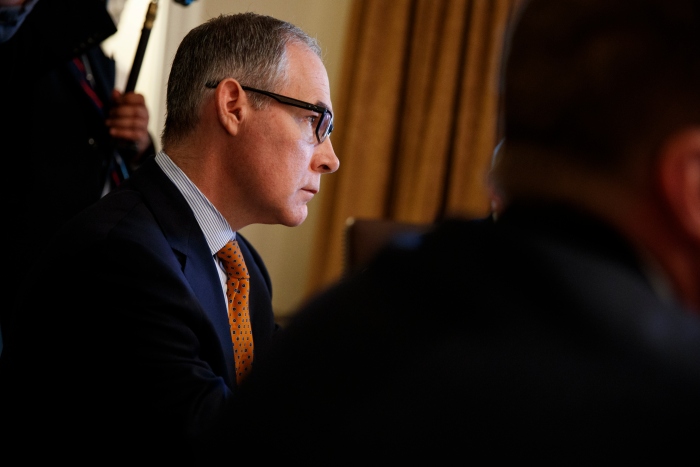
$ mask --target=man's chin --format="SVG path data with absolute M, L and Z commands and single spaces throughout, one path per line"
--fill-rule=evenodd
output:
M 308 214 L 308 210 L 305 204 L 292 212 L 287 213 L 282 221 L 279 223 L 288 227 L 294 227 L 298 226 L 304 222 Z

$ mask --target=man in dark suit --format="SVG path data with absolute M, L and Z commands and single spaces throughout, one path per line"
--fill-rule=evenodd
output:
M 9 301 L 14 297 L 21 277 L 33 269 L 30 252 L 34 245 L 60 228 L 66 221 L 97 200 L 146 159 L 154 155 L 155 149 L 148 131 L 149 116 L 143 95 L 134 92 L 122 93 L 115 89 L 116 63 L 103 52 L 100 44 L 117 30 L 103 0 L 1 0 L 0 5 L 0 61 L 3 65 L 0 81 L 3 121 L 0 131 L 4 142 L 2 152 L 12 183 L 5 183 L 5 215 L 11 225 L 4 234 L 10 246 L 3 259 L 8 273 L 3 286 Z M 0 329 L 4 342 L 13 338 L 11 308 L 5 307 L 0 312 Z
M 307 204 L 319 190 L 322 175 L 337 170 L 339 163 L 328 137 L 333 127 L 329 83 L 317 42 L 295 26 L 266 16 L 249 13 L 219 16 L 193 29 L 183 40 L 173 60 L 167 88 L 167 116 L 162 137 L 163 150 L 142 165 L 124 184 L 75 217 L 56 235 L 32 247 L 38 257 L 19 297 L 19 339 L 7 349 L 14 392 L 11 404 L 16 414 L 10 433 L 21 441 L 41 439 L 41 450 L 21 453 L 26 457 L 87 461 L 94 452 L 113 462 L 137 459 L 187 465 L 228 458 L 236 462 L 235 441 L 230 435 L 237 416 L 231 411 L 240 386 L 233 352 L 239 325 L 252 327 L 253 355 L 263 351 L 277 329 L 272 309 L 270 280 L 262 259 L 238 230 L 253 223 L 300 225 L 307 216 Z M 234 287 L 217 252 L 235 240 L 250 276 L 248 293 L 241 284 Z M 248 313 L 248 317 L 229 314 L 227 302 L 248 301 L 238 312 Z
M 410 464 L 415 465 L 467 464 L 467 459 L 493 463 L 507 459 L 561 465 L 595 465 L 618 460 L 651 462 L 657 454 L 666 462 L 686 458 L 695 451 L 700 413 L 700 57 L 700 2 L 695 0 L 533 0 L 525 4 L 509 42 L 503 80 L 505 145 L 492 175 L 505 204 L 496 220 L 447 220 L 425 235 L 405 235 L 384 250 L 364 271 L 342 281 L 301 309 L 265 354 L 259 355 L 256 369 L 238 400 L 243 410 L 241 443 L 277 445 L 278 460 L 316 465 Z M 285 401 L 272 407 L 268 400 Z

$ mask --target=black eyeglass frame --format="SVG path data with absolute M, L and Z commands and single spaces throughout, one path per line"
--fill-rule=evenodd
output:
M 323 143 L 333 130 L 333 113 L 325 107 L 316 105 L 303 101 L 278 94 L 242 85 L 243 90 L 259 93 L 274 99 L 280 103 L 316 112 L 320 114 L 317 126 L 315 132 L 319 144 Z M 321 135 L 320 132 L 321 125 L 324 120 L 325 114 L 330 115 L 330 121 L 326 135 Z M 219 82 L 208 82 L 204 85 L 208 88 L 214 89 L 218 86 Z

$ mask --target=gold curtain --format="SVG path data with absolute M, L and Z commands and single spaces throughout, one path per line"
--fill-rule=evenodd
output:
M 325 177 L 307 295 L 313 294 L 341 276 L 344 257 L 344 232 L 349 217 L 384 219 L 428 224 L 450 215 L 477 217 L 489 215 L 490 204 L 485 182 L 494 147 L 497 143 L 498 76 L 506 28 L 514 8 L 521 0 L 355 0 L 352 7 L 339 92 L 334 103 L 336 128 L 331 138 L 341 163 L 337 174 Z

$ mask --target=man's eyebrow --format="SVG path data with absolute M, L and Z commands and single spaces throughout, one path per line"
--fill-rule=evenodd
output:
M 332 113 L 332 110 L 329 105 L 322 101 L 317 101 L 316 100 L 315 105 L 322 107 L 326 109 Z

